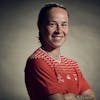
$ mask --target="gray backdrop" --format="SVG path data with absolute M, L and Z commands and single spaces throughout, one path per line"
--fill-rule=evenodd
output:
M 100 20 L 99 22 L 100 14 L 99 0 L 38 0 L 26 0 L 28 1 L 22 0 L 0 0 L 0 100 L 29 100 L 24 81 L 24 70 L 26 61 L 29 55 L 35 51 L 40 45 L 38 39 L 37 19 L 38 13 L 41 7 L 46 3 L 53 1 L 64 4 L 69 10 L 70 16 L 70 22 L 68 39 L 61 49 L 62 49 L 62 54 L 66 56 L 66 57 L 70 57 L 74 59 L 78 62 L 83 73 L 86 78 L 91 85 L 96 94 L 98 100 L 100 99 L 100 93 L 99 95 L 100 85 L 100 72 L 99 74 L 100 68 L 100 30 Z

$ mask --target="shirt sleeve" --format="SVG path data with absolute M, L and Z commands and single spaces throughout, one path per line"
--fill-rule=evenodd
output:
M 81 72 L 80 82 L 79 80 L 80 84 L 80 94 L 81 94 L 85 91 L 91 88 L 89 84 L 84 77 L 82 73 Z
M 74 67 L 78 75 L 79 83 L 79 94 L 81 94 L 87 90 L 91 88 L 89 84 L 85 78 L 84 77 L 81 70 L 80 69 L 78 63 L 75 61 L 74 60 L 75 66 Z
M 30 78 L 31 76 L 30 80 L 32 80 L 29 82 L 33 82 L 30 84 L 34 84 L 31 88 L 35 87 L 33 88 L 35 88 L 37 93 L 40 95 L 45 97 L 49 95 L 58 93 L 63 94 L 64 90 L 63 91 L 63 87 L 60 82 L 59 84 L 56 77 L 56 76 L 52 68 L 49 66 L 48 65 L 44 60 L 40 59 L 31 59 L 28 63 L 27 65 L 30 70 L 31 73 Z M 31 89 L 31 93 L 33 91 L 35 91 Z

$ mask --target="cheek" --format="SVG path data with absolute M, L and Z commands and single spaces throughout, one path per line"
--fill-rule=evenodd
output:
M 67 26 L 65 30 L 66 30 L 67 33 L 69 29 L 69 26 Z
M 69 34 L 68 33 L 68 28 L 64 30 L 65 35 Z
M 69 28 L 66 28 L 65 30 L 66 36 L 68 34 Z
M 47 29 L 48 35 L 52 35 L 55 30 L 54 28 L 48 27 Z

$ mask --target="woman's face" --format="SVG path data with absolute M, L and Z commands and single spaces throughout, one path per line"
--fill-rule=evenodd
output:
M 66 39 L 66 38 L 68 31 L 68 15 L 67 13 L 64 9 L 60 8 L 55 7 L 57 8 L 52 8 L 48 13 L 48 17 L 46 21 L 45 25 L 41 26 L 42 31 L 41 29 L 41 31 L 43 36 L 44 42 L 45 40 L 46 45 L 50 46 L 48 47 L 56 48 L 60 47 L 64 42 Z

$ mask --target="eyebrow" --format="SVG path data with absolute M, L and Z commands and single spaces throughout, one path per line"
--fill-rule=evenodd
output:
M 49 22 L 47 23 L 52 22 L 56 23 L 56 21 L 47 21 Z M 69 23 L 66 21 L 62 21 L 62 23 Z

